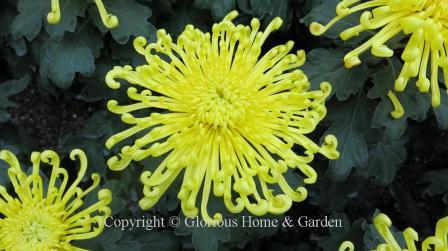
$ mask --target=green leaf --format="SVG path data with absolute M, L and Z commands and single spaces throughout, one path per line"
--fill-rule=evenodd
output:
M 444 130 L 448 129 L 448 95 L 445 94 L 448 93 L 446 89 L 441 88 L 440 90 L 441 96 L 441 105 L 438 107 L 433 109 L 438 125 L 439 128 L 443 130 Z
M 235 0 L 195 0 L 194 5 L 196 8 L 205 9 L 210 9 L 212 13 L 212 15 L 215 21 L 220 21 L 231 11 L 235 9 Z
M 220 242 L 228 242 L 231 237 L 231 231 L 235 231 L 235 229 L 231 227 L 219 226 L 221 227 L 209 227 L 200 225 L 196 226 L 194 222 L 201 223 L 202 219 L 200 216 L 186 220 L 185 216 L 180 215 L 180 224 L 176 227 L 175 232 L 176 235 L 181 235 L 183 236 L 188 235 L 192 235 L 192 243 L 195 250 L 202 251 L 214 251 L 218 250 Z M 208 204 L 209 214 L 213 217 L 214 212 L 218 212 L 222 213 L 224 218 L 227 219 L 231 217 L 229 214 L 222 201 L 214 196 L 211 196 Z M 199 205 L 202 202 L 198 201 Z M 186 224 L 188 221 L 188 225 Z
M 148 63 L 143 55 L 142 55 L 138 53 L 137 52 L 134 47 L 129 45 L 129 44 L 122 45 L 118 44 L 113 44 L 112 47 L 112 52 L 111 56 L 112 58 L 117 60 L 120 64 L 125 65 L 130 65 L 134 67 L 136 67 Z M 111 61 L 113 60 L 108 59 Z
M 7 170 L 9 166 L 6 163 L 6 162 L 0 160 L 0 184 L 5 187 L 6 185 L 10 183 L 10 181 L 9 177 L 7 173 Z M 0 147 L 0 151 L 5 149 L 1 149 Z
M 10 125 L 0 124 L 0 150 L 8 150 L 14 153 L 19 159 L 21 155 L 27 155 L 26 159 L 29 159 L 29 154 L 36 149 L 36 142 L 31 138 L 22 134 L 17 133 L 17 128 Z M 10 183 L 10 180 L 7 173 L 7 166 L 6 162 L 0 161 L 0 184 L 4 186 Z
M 176 228 L 175 233 L 179 235 L 183 235 L 192 234 L 192 242 L 195 250 L 202 251 L 214 251 L 218 250 L 219 242 L 222 241 L 228 241 L 230 238 L 230 228 L 224 227 L 188 227 L 183 223 Z M 184 222 L 184 218 L 181 218 L 181 221 Z M 197 221 L 202 219 L 200 218 L 196 218 Z
M 338 181 L 344 180 L 350 173 L 351 167 L 360 167 L 366 165 L 368 158 L 368 149 L 367 138 L 372 132 L 370 125 L 371 116 L 374 106 L 374 102 L 365 98 L 366 97 L 361 92 L 357 96 L 343 102 L 330 102 L 327 106 L 329 109 L 329 113 L 326 118 L 331 124 L 330 128 L 326 131 L 324 135 L 331 134 L 335 135 L 338 140 L 338 149 L 340 153 L 340 159 L 330 161 L 330 166 L 328 173 L 333 180 Z
M 335 182 L 331 181 L 331 178 L 326 178 L 318 181 L 320 182 L 314 186 L 310 187 L 310 196 L 313 204 L 316 203 L 319 207 L 323 211 L 328 213 L 343 210 L 349 200 L 353 198 L 358 196 L 360 188 L 364 185 L 364 181 L 357 175 L 351 175 L 348 179 L 342 182 Z
M 185 29 L 186 25 L 191 24 L 195 26 L 196 28 L 200 29 L 204 32 L 210 30 L 210 26 L 204 22 L 209 19 L 210 13 L 206 11 L 195 8 L 193 8 L 193 4 L 190 4 L 190 1 L 185 1 L 178 4 L 174 10 L 174 14 L 169 16 L 171 17 L 166 20 L 161 20 L 160 25 L 166 29 L 169 33 L 175 37 L 181 33 Z
M 86 8 L 87 2 L 78 0 L 61 0 L 60 3 L 61 15 L 60 22 L 56 24 L 47 24 L 46 29 L 52 39 L 60 40 L 66 31 L 70 32 L 74 32 L 77 25 L 77 17 L 83 17 Z
M 60 138 L 59 143 L 66 152 L 69 152 L 73 149 L 78 148 L 84 150 L 88 158 L 90 164 L 89 167 L 88 172 L 95 172 L 104 175 L 108 169 L 106 162 L 105 155 L 107 154 L 107 150 L 105 150 L 104 143 L 106 139 L 113 134 L 113 125 L 117 122 L 115 117 L 110 117 L 109 113 L 101 112 L 97 112 L 90 117 L 80 130 L 69 133 Z
M 343 59 L 345 52 L 333 49 L 326 49 L 320 48 L 312 51 L 307 55 L 308 59 L 306 64 L 302 68 L 307 75 L 311 83 L 313 89 L 318 89 L 322 82 L 329 82 L 332 86 L 332 93 L 335 93 L 337 98 L 342 101 L 348 99 L 352 95 L 360 91 L 368 77 L 368 70 L 365 64 L 359 66 L 352 69 L 346 69 L 343 64 Z
M 265 15 L 271 15 L 273 14 L 274 6 L 275 6 L 273 2 L 270 0 L 250 0 L 250 5 L 252 8 L 252 14 L 255 16 L 261 17 Z
M 441 170 L 431 171 L 424 174 L 424 176 L 422 182 L 423 183 L 427 184 L 427 187 L 423 189 L 423 194 L 426 195 L 433 197 L 437 195 L 443 195 L 443 202 L 448 205 L 448 183 L 446 182 L 448 179 L 448 170 L 444 169 Z
M 58 87 L 65 89 L 70 87 L 75 77 L 76 72 L 86 76 L 93 73 L 95 69 L 95 56 L 98 56 L 103 43 L 100 37 L 87 26 L 84 24 L 78 29 L 76 33 L 71 33 L 64 36 L 62 40 L 58 42 L 49 42 L 46 58 L 47 57 L 49 61 L 49 77 Z
M 131 36 L 137 37 L 142 35 L 151 41 L 155 41 L 155 34 L 156 30 L 154 26 L 148 21 L 152 14 L 151 10 L 147 7 L 131 0 L 110 0 L 104 1 L 107 11 L 111 14 L 117 16 L 119 22 L 118 26 L 110 30 L 112 36 L 118 43 L 123 44 L 127 43 Z M 95 11 L 96 18 L 93 19 L 96 26 L 105 31 L 104 25 L 99 17 L 99 14 Z
M 8 121 L 11 115 L 7 112 L 7 108 L 10 107 L 15 107 L 15 103 L 9 100 L 9 97 L 19 93 L 25 89 L 30 82 L 31 80 L 29 75 L 25 75 L 24 77 L 18 79 L 7 81 L 5 82 L 0 84 L 0 123 L 2 123 Z
M 11 36 L 7 38 L 8 44 L 13 48 L 16 55 L 20 57 L 24 56 L 28 51 L 26 40 L 23 38 L 19 38 L 17 39 Z
M 364 219 L 360 219 L 355 221 L 351 223 L 348 218 L 345 214 L 336 214 L 330 218 L 335 219 L 341 219 L 343 228 L 329 228 L 329 236 L 323 239 L 318 242 L 318 246 L 325 251 L 333 251 L 338 249 L 341 243 L 348 240 L 354 243 L 355 247 L 363 247 L 363 236 L 362 225 L 365 221 Z
M 389 185 L 394 179 L 399 166 L 402 162 L 406 159 L 407 155 L 403 140 L 399 141 L 386 142 L 382 140 L 378 142 L 373 144 L 369 144 L 369 155 L 367 165 L 366 167 L 362 169 L 364 176 L 369 177 L 374 177 L 377 183 L 381 185 Z
M 270 21 L 276 17 L 282 18 L 283 22 L 281 29 L 282 32 L 287 32 L 291 25 L 292 16 L 294 10 L 291 6 L 291 1 L 285 0 L 237 0 L 237 4 L 240 9 L 246 14 L 248 14 L 249 18 L 256 17 L 260 19 L 264 25 L 267 25 Z
M 15 18 L 13 22 L 11 31 L 14 36 L 17 37 L 25 36 L 29 41 L 33 40 L 39 33 L 41 29 L 43 20 L 44 18 L 46 21 L 46 17 L 50 9 L 50 0 L 19 0 L 17 7 L 19 14 Z
M 113 92 L 104 82 L 106 74 L 114 67 L 114 63 L 115 61 L 107 57 L 102 57 L 96 61 L 96 67 L 95 71 L 91 76 L 87 77 L 80 77 L 80 82 L 85 83 L 85 84 L 80 94 L 79 98 L 87 102 L 91 102 L 96 101 L 108 99 L 116 99 L 119 94 L 122 96 L 126 96 L 125 92 L 126 90 L 125 88 L 121 88 Z
M 372 81 L 374 85 L 368 92 L 367 96 L 372 99 L 380 98 L 386 96 L 389 91 L 394 89 L 394 85 L 395 81 L 399 75 L 403 66 L 400 60 L 394 57 L 386 59 L 387 65 L 382 67 L 379 71 L 375 72 L 373 75 Z
M 15 9 L 16 6 L 5 3 L 2 3 L 2 7 L 0 10 L 0 36 L 8 34 L 11 32 L 11 27 L 13 20 L 15 16 L 16 8 Z
M 374 86 L 368 93 L 368 98 L 381 98 L 381 101 L 376 108 L 373 114 L 372 125 L 375 128 L 379 128 L 384 127 L 386 130 L 386 137 L 390 139 L 399 139 L 405 132 L 408 118 L 420 121 L 426 118 L 427 112 L 430 106 L 430 98 L 428 93 L 420 93 L 415 84 L 415 80 L 411 80 L 406 87 L 404 91 L 400 93 L 396 93 L 397 98 L 399 99 L 405 111 L 403 118 L 397 119 L 393 118 L 390 114 L 394 109 L 391 102 L 387 96 L 387 92 L 393 89 L 395 80 L 400 72 L 402 67 L 402 63 L 397 58 L 393 58 L 387 61 L 387 66 L 375 73 L 372 80 Z
M 118 214 L 124 210 L 127 204 L 127 200 L 123 199 L 127 197 L 121 195 L 120 193 L 123 191 L 123 187 L 121 185 L 119 180 L 108 180 L 102 187 L 102 189 L 106 188 L 112 191 L 112 197 L 113 195 L 112 201 L 109 205 L 114 215 Z
M 151 234 L 145 234 L 145 235 L 138 238 L 142 248 L 141 250 L 147 250 L 168 251 L 175 251 L 180 250 L 180 244 L 175 235 L 173 231 L 163 231 L 157 232 L 153 231 L 149 233 Z
M 425 205 L 420 203 L 420 198 L 415 198 L 414 200 L 415 195 L 411 194 L 411 187 L 415 186 L 411 183 L 409 187 L 407 184 L 400 184 L 396 182 L 391 185 L 390 191 L 392 196 L 395 200 L 395 206 L 401 217 L 408 222 L 412 222 L 413 226 L 418 227 L 423 227 L 430 228 L 433 223 L 429 221 L 428 213 L 424 210 Z
M 122 239 L 123 235 L 124 232 L 114 228 L 105 228 L 103 232 L 98 236 L 94 238 L 82 240 L 75 242 L 75 246 L 90 250 L 103 251 L 114 249 L 116 248 L 118 242 Z
M 422 181 L 427 184 L 429 185 L 424 189 L 424 194 L 431 196 L 434 196 L 440 194 L 448 193 L 448 183 L 446 182 L 448 179 L 448 171 L 447 169 L 443 169 L 441 170 L 432 171 L 425 173 L 425 174 Z
M 235 9 L 235 0 L 222 0 L 218 1 L 212 1 L 212 15 L 215 19 L 216 20 L 220 20 L 224 18 L 228 13 Z
M 135 241 L 122 241 L 124 242 L 120 242 L 113 246 L 112 248 L 108 249 L 108 251 L 114 251 L 131 250 L 141 250 L 141 245 L 139 242 Z

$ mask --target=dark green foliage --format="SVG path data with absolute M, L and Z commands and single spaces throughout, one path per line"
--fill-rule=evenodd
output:
M 127 100 L 124 91 L 111 91 L 104 83 L 105 74 L 115 65 L 141 65 L 146 61 L 133 50 L 132 41 L 137 36 L 143 36 L 153 43 L 156 38 L 156 29 L 164 29 L 175 38 L 188 23 L 209 32 L 213 23 L 221 20 L 230 10 L 237 9 L 241 15 L 235 22 L 247 24 L 253 16 L 259 18 L 264 27 L 277 15 L 284 20 L 283 28 L 268 39 L 267 46 L 283 44 L 292 39 L 296 44 L 296 49 L 306 49 L 308 62 L 301 68 L 309 78 L 313 89 L 317 89 L 322 81 L 329 81 L 334 88 L 327 105 L 328 115 L 313 137 L 316 142 L 323 135 L 334 134 L 338 139 L 341 158 L 328 162 L 317 156 L 312 164 L 319 174 L 316 184 L 309 186 L 309 198 L 303 202 L 294 204 L 288 215 L 294 218 L 304 215 L 316 216 L 329 215 L 343 219 L 343 229 L 276 228 L 191 228 L 183 225 L 150 230 L 138 229 L 130 231 L 108 228 L 97 238 L 76 243 L 81 247 L 93 250 L 198 250 L 202 251 L 229 250 L 335 250 L 343 240 L 352 240 L 362 251 L 362 246 L 370 250 L 379 243 L 380 238 L 371 224 L 372 216 L 377 208 L 391 217 L 399 230 L 411 225 L 427 236 L 436 220 L 447 213 L 448 198 L 446 148 L 448 121 L 448 100 L 445 89 L 441 89 L 442 103 L 438 109 L 431 109 L 429 95 L 418 92 L 414 82 L 410 82 L 404 92 L 397 94 L 405 109 L 405 116 L 397 121 L 391 117 L 392 105 L 387 96 L 403 64 L 398 53 L 390 59 L 376 59 L 367 52 L 362 55 L 363 64 L 351 69 L 345 69 L 342 60 L 345 54 L 361 43 L 371 32 L 343 43 L 338 37 L 339 32 L 358 23 L 359 15 L 345 19 L 320 38 L 311 37 L 307 27 L 312 21 L 327 22 L 334 16 L 334 9 L 339 0 L 103 0 L 107 10 L 118 17 L 120 25 L 111 31 L 104 27 L 93 0 L 61 0 L 61 22 L 57 25 L 47 25 L 46 16 L 50 9 L 50 0 L 2 0 L 0 13 L 0 149 L 8 149 L 19 155 L 23 163 L 29 165 L 30 152 L 53 148 L 66 158 L 71 149 L 82 148 L 89 156 L 89 172 L 99 172 L 103 179 L 102 187 L 110 188 L 115 196 L 111 205 L 115 218 L 140 218 L 143 214 L 137 205 L 143 190 L 138 178 L 142 170 L 153 170 L 162 160 L 152 158 L 133 164 L 122 172 L 114 172 L 107 169 L 106 161 L 112 154 L 103 146 L 108 137 L 122 130 L 125 126 L 118 117 L 108 112 L 105 105 L 108 99 Z M 173 215 L 183 218 L 176 196 L 180 185 L 180 179 L 161 199 L 157 206 L 143 215 L 168 218 Z M 220 199 L 210 199 L 210 213 L 224 211 L 225 218 L 247 216 L 247 212 L 234 216 L 227 213 Z M 9 182 L 4 163 L 0 161 L 0 183 L 6 186 Z M 53 107 L 52 113 L 42 108 L 38 114 L 22 113 L 27 107 L 48 107 Z M 394 48 L 400 48 L 407 40 L 394 40 Z M 32 133 L 22 128 L 33 128 Z M 265 217 L 284 218 L 270 215 Z

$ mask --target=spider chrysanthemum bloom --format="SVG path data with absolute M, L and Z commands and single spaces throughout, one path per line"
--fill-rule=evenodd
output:
M 150 156 L 165 156 L 164 160 L 153 173 L 147 171 L 142 173 L 141 180 L 144 185 L 144 197 L 140 202 L 141 209 L 149 209 L 155 204 L 176 178 L 184 170 L 183 182 L 178 195 L 184 215 L 191 217 L 196 216 L 199 211 L 195 203 L 202 187 L 200 212 L 204 220 L 211 225 L 219 222 L 223 216 L 217 212 L 212 219 L 207 212 L 207 204 L 211 190 L 215 196 L 222 197 L 228 210 L 233 213 L 241 212 L 245 208 L 252 214 L 258 215 L 283 213 L 289 209 L 293 201 L 302 201 L 307 197 L 307 191 L 304 187 L 292 188 L 283 176 L 289 167 L 304 173 L 304 183 L 309 184 L 316 182 L 317 173 L 309 164 L 317 152 L 331 159 L 338 158 L 339 154 L 336 149 L 337 142 L 334 136 L 327 136 L 323 145 L 319 146 L 304 135 L 313 131 L 326 114 L 325 101 L 331 90 L 329 83 L 323 83 L 320 90 L 309 91 L 310 84 L 302 71 L 297 68 L 305 62 L 305 55 L 303 51 L 288 55 L 293 46 L 293 42 L 274 47 L 260 59 L 261 47 L 270 33 L 281 26 L 282 20 L 276 17 L 263 32 L 259 31 L 260 23 L 258 19 L 253 19 L 250 26 L 234 25 L 232 21 L 238 14 L 235 10 L 226 16 L 222 22 L 213 25 L 212 33 L 204 33 L 189 24 L 175 42 L 164 30 L 158 30 L 158 42 L 146 45 L 146 39 L 138 38 L 133 42 L 136 50 L 146 58 L 147 64 L 133 70 L 130 66 L 116 67 L 107 74 L 106 81 L 113 90 L 121 86 L 115 79 L 122 79 L 141 88 L 140 92 L 134 87 L 128 88 L 128 96 L 135 104 L 119 106 L 115 100 L 108 101 L 108 109 L 114 113 L 121 114 L 123 122 L 133 126 L 129 129 L 113 136 L 105 143 L 108 148 L 140 132 L 146 133 L 130 145 L 123 147 L 120 154 L 109 159 L 108 164 L 112 170 L 123 170 L 132 160 L 139 161 Z M 304 149 L 304 156 L 298 155 L 292 150 L 296 144 Z M 148 116 L 141 115 L 137 118 L 129 113 L 145 111 Z M 162 112 L 153 112 L 149 115 L 150 108 L 156 108 Z M 280 192 L 272 190 L 276 184 Z
M 419 250 L 424 251 L 444 251 L 448 250 L 448 216 L 441 219 L 437 222 L 436 228 L 434 236 L 427 237 L 421 244 L 421 249 L 417 249 L 417 245 L 416 242 L 419 241 L 418 233 L 413 229 L 409 227 L 403 231 L 403 237 L 406 247 L 402 247 L 392 233 L 390 229 L 392 223 L 389 217 L 384 214 L 379 214 L 374 219 L 374 224 L 378 232 L 383 239 L 385 243 L 379 244 L 375 250 L 378 251 L 415 251 Z M 353 243 L 346 241 L 340 245 L 339 251 L 353 251 L 354 247 Z
M 403 91 L 411 78 L 417 77 L 417 86 L 422 93 L 431 90 L 432 100 L 432 107 L 440 106 L 440 93 L 438 79 L 439 68 L 442 69 L 448 88 L 448 60 L 447 53 L 448 31 L 448 0 L 369 0 L 358 4 L 359 0 L 343 0 L 337 6 L 336 10 L 337 16 L 325 26 L 315 22 L 310 25 L 310 30 L 313 35 L 322 35 L 333 25 L 345 17 L 353 13 L 363 11 L 360 18 L 360 24 L 345 30 L 339 34 L 342 40 L 348 40 L 366 30 L 379 30 L 376 34 L 363 44 L 347 54 L 344 58 L 345 66 L 351 68 L 361 63 L 358 55 L 371 48 L 371 53 L 378 57 L 391 57 L 395 53 L 385 43 L 400 33 L 404 33 L 409 38 L 406 46 L 401 56 L 404 62 L 401 72 L 395 82 L 394 89 L 399 92 Z M 402 106 L 391 90 L 388 94 L 396 109 L 391 115 L 399 119 L 403 114 Z M 428 71 L 430 72 L 430 80 L 427 76 Z
M 95 0 L 101 19 L 104 25 L 108 28 L 114 28 L 119 25 L 118 24 L 118 18 L 114 15 L 108 13 L 102 1 L 103 0 Z M 61 11 L 59 1 L 61 0 L 51 0 L 51 11 L 49 12 L 47 16 L 47 20 L 49 24 L 55 24 L 59 23 L 61 16 Z M 78 0 L 81 1 L 83 0 Z
M 16 157 L 10 151 L 0 151 L 0 160 L 4 161 L 10 166 L 7 172 L 17 197 L 10 195 L 5 187 L 0 186 L 0 250 L 82 250 L 71 245 L 71 241 L 75 240 L 88 239 L 95 237 L 103 231 L 105 218 L 111 214 L 111 209 L 107 206 L 111 201 L 111 192 L 107 189 L 103 189 L 98 192 L 98 202 L 83 208 L 83 200 L 87 194 L 97 187 L 100 181 L 100 177 L 97 173 L 92 175 L 93 183 L 89 188 L 83 189 L 78 186 L 86 173 L 87 161 L 85 154 L 80 150 L 73 150 L 70 156 L 72 160 L 79 159 L 80 167 L 76 179 L 68 185 L 69 176 L 66 169 L 60 167 L 60 159 L 54 151 L 35 152 L 30 156 L 33 165 L 29 175 L 22 170 Z M 48 183 L 44 185 L 40 172 L 41 161 L 52 166 L 51 174 Z

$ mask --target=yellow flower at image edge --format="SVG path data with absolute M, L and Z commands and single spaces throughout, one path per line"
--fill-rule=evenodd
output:
M 83 209 L 83 200 L 85 196 L 99 185 L 100 177 L 97 173 L 92 175 L 93 184 L 85 190 L 78 187 L 86 172 L 87 166 L 87 160 L 85 154 L 80 150 L 73 150 L 70 156 L 72 160 L 79 159 L 80 163 L 80 169 L 74 182 L 68 185 L 69 176 L 66 169 L 60 167 L 60 161 L 58 156 L 54 151 L 34 152 L 31 157 L 33 165 L 31 174 L 27 175 L 21 168 L 17 159 L 10 151 L 0 151 L 0 160 L 4 161 L 10 166 L 7 172 L 17 197 L 10 196 L 5 187 L 0 186 L 0 250 L 84 250 L 71 245 L 70 241 L 94 238 L 104 230 L 104 220 L 112 213 L 108 205 L 112 200 L 111 192 L 107 189 L 103 189 L 98 192 L 98 202 Z M 42 178 L 39 173 L 41 162 L 52 165 L 51 175 L 45 193 Z
M 385 43 L 402 32 L 410 38 L 401 56 L 404 63 L 402 70 L 395 82 L 395 91 L 402 92 L 411 78 L 417 77 L 417 85 L 420 91 L 424 93 L 431 91 L 432 97 L 432 106 L 437 108 L 440 104 L 440 93 L 438 79 L 439 68 L 442 68 L 446 84 L 448 89 L 448 54 L 447 50 L 448 34 L 448 0 L 371 0 L 357 4 L 360 0 L 343 0 L 337 6 L 336 10 L 337 16 L 325 26 L 315 22 L 310 25 L 310 32 L 315 35 L 321 35 L 337 22 L 351 14 L 368 9 L 361 14 L 360 24 L 345 30 L 339 34 L 342 40 L 347 40 L 367 30 L 379 30 L 373 37 L 344 57 L 345 67 L 350 68 L 360 64 L 359 55 L 370 48 L 371 53 L 378 57 L 392 57 L 394 53 Z M 391 115 L 396 118 L 400 118 L 404 113 L 403 108 L 393 92 L 389 91 L 388 95 L 396 109 Z M 429 68 L 430 79 L 426 76 Z
M 178 195 L 183 213 L 190 218 L 199 214 L 196 202 L 202 187 L 200 212 L 204 220 L 211 225 L 221 222 L 222 216 L 219 212 L 211 218 L 206 210 L 211 191 L 216 197 L 223 197 L 227 209 L 232 213 L 238 213 L 245 209 L 258 216 L 268 213 L 280 214 L 290 209 L 292 201 L 301 202 L 307 197 L 307 190 L 303 187 L 290 187 L 284 175 L 290 168 L 299 171 L 305 176 L 303 182 L 308 185 L 316 182 L 317 174 L 309 164 L 313 159 L 315 153 L 320 153 L 331 159 L 338 158 L 336 137 L 327 135 L 321 147 L 304 135 L 313 131 L 326 114 L 324 103 L 331 90 L 329 83 L 323 83 L 320 90 L 309 91 L 310 84 L 302 71 L 297 68 L 305 62 L 305 53 L 299 50 L 296 55 L 288 54 L 293 46 L 293 41 L 274 47 L 259 59 L 262 45 L 270 33 L 281 26 L 283 20 L 276 18 L 269 24 L 264 32 L 259 31 L 260 23 L 258 19 L 253 19 L 250 26 L 234 25 L 232 21 L 239 14 L 234 10 L 226 16 L 222 22 L 213 25 L 212 34 L 204 33 L 189 24 L 178 38 L 176 44 L 164 30 L 157 31 L 158 42 L 146 45 L 145 38 L 138 38 L 133 42 L 137 52 L 145 56 L 147 64 L 136 67 L 134 71 L 130 66 L 116 67 L 107 74 L 106 81 L 109 87 L 116 89 L 121 85 L 115 79 L 122 79 L 139 88 L 129 87 L 127 93 L 133 104 L 120 106 L 115 100 L 108 101 L 108 107 L 111 112 L 121 115 L 122 121 L 129 124 L 130 128 L 111 137 L 105 144 L 109 148 L 132 136 L 139 137 L 132 144 L 123 147 L 120 154 L 109 159 L 108 164 L 112 170 L 122 170 L 132 161 L 139 161 L 151 156 L 165 158 L 153 173 L 146 171 L 142 173 L 141 180 L 144 185 L 144 197 L 140 201 L 141 208 L 145 210 L 153 207 L 179 174 L 183 171 L 183 182 Z M 296 145 L 303 155 L 297 155 L 293 149 Z M 150 107 L 159 111 L 150 113 Z M 274 186 L 280 189 L 274 193 Z
M 118 26 L 118 18 L 114 15 L 108 14 L 106 9 L 102 1 L 103 0 L 95 0 L 101 19 L 104 25 L 108 28 L 114 28 Z M 49 24 L 55 24 L 59 23 L 61 16 L 61 11 L 59 1 L 61 0 L 51 0 L 51 12 L 49 12 L 47 16 L 47 20 Z M 82 0 L 77 0 L 80 1 L 84 1 Z
M 415 230 L 409 227 L 403 231 L 403 236 L 405 241 L 406 249 L 402 249 L 390 230 L 391 225 L 392 227 L 392 222 L 388 216 L 384 214 L 380 214 L 375 217 L 374 222 L 376 229 L 383 239 L 384 239 L 385 243 L 379 244 L 376 250 L 379 251 L 399 251 L 404 250 L 411 251 L 415 251 L 419 250 L 424 251 L 444 251 L 448 250 L 448 216 L 443 218 L 438 221 L 436 226 L 435 235 L 427 238 L 422 242 L 421 249 L 417 249 L 416 241 L 419 241 L 418 234 Z M 349 241 L 345 241 L 340 245 L 339 251 L 351 251 L 355 250 L 353 244 Z

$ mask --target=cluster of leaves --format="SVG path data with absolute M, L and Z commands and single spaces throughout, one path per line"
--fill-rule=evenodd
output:
M 303 68 L 315 89 L 323 81 L 329 81 L 333 87 L 333 94 L 328 103 L 328 114 L 322 127 L 322 135 L 331 133 L 338 138 L 341 159 L 328 162 L 318 160 L 315 164 L 319 174 L 318 183 L 311 189 L 308 201 L 294 205 L 289 214 L 294 217 L 301 215 L 321 216 L 328 213 L 343 220 L 344 228 L 330 230 L 273 228 L 259 229 L 235 228 L 188 228 L 184 226 L 147 231 L 143 229 L 128 231 L 109 228 L 98 238 L 80 243 L 83 247 L 93 250 L 224 250 L 277 248 L 283 250 L 312 250 L 317 247 L 333 251 L 344 240 L 351 240 L 369 250 L 378 244 L 379 238 L 369 220 L 377 208 L 398 218 L 400 226 L 414 226 L 428 234 L 438 216 L 446 213 L 448 202 L 447 172 L 439 162 L 430 168 L 428 162 L 415 162 L 419 149 L 435 146 L 414 143 L 426 135 L 424 130 L 440 128 L 439 134 L 448 127 L 448 99 L 444 94 L 441 107 L 431 110 L 429 96 L 419 93 L 411 82 L 406 91 L 398 95 L 406 111 L 404 118 L 396 120 L 389 115 L 392 105 L 386 96 L 402 66 L 398 56 L 380 60 L 365 53 L 362 65 L 350 70 L 344 69 L 342 57 L 359 44 L 363 37 L 347 42 L 341 42 L 336 35 L 343 29 L 357 24 L 357 17 L 348 18 L 336 26 L 322 38 L 312 38 L 306 28 L 313 21 L 328 22 L 334 15 L 334 8 L 339 0 L 103 0 L 108 11 L 118 17 L 120 25 L 111 31 L 104 27 L 92 0 L 61 0 L 61 22 L 57 25 L 49 25 L 45 18 L 50 9 L 50 0 L 4 0 L 0 13 L 0 148 L 12 150 L 26 161 L 31 151 L 51 148 L 66 156 L 72 148 L 81 148 L 88 154 L 91 172 L 99 172 L 105 181 L 103 186 L 112 189 L 114 196 L 112 207 L 115 217 L 136 218 L 143 213 L 137 207 L 142 186 L 137 181 L 142 168 L 155 168 L 161 159 L 151 159 L 136 163 L 121 173 L 110 172 L 105 164 L 110 152 L 104 148 L 104 142 L 111 135 L 121 130 L 122 123 L 105 108 L 106 99 L 125 99 L 125 94 L 108 90 L 104 83 L 105 73 L 115 65 L 140 65 L 144 61 L 132 48 L 132 38 L 144 35 L 150 42 L 155 40 L 155 28 L 163 28 L 176 37 L 188 23 L 207 31 L 231 10 L 236 9 L 241 13 L 238 21 L 246 23 L 253 17 L 258 17 L 264 26 L 275 16 L 281 16 L 285 25 L 267 42 L 274 44 L 285 43 L 287 39 L 294 40 L 298 49 L 307 49 L 308 60 Z M 177 187 L 173 186 L 149 215 L 168 217 L 178 215 L 182 218 L 176 198 Z M 81 107 L 84 115 L 64 117 L 48 113 L 32 114 L 18 111 L 43 104 L 65 108 L 70 115 L 72 107 Z M 56 141 L 42 140 L 43 135 L 21 132 L 22 128 L 35 127 L 38 133 L 42 124 L 55 126 L 49 129 Z M 0 183 L 8 183 L 4 166 L 0 162 Z M 22 124 L 28 115 L 39 119 L 32 124 Z M 223 211 L 224 207 L 217 201 L 212 204 L 215 210 Z M 403 45 L 398 39 L 390 46 L 399 50 Z M 435 207 L 426 205 L 422 200 L 435 202 Z M 430 151 L 418 156 L 424 158 L 434 153 Z M 39 123 L 43 121 L 60 121 L 61 123 Z M 28 102 L 23 96 L 33 96 Z

